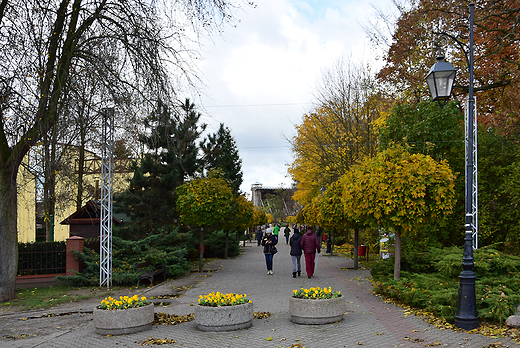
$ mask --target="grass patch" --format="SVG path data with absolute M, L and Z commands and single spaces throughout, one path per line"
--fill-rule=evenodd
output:
M 114 289 L 109 290 L 96 288 L 80 288 L 68 286 L 58 286 L 54 287 L 46 287 L 22 289 L 16 289 L 15 299 L 1 304 L 5 307 L 4 308 L 8 306 L 23 310 L 46 309 L 61 304 L 69 302 L 74 302 L 100 296 L 108 296 L 114 294 Z

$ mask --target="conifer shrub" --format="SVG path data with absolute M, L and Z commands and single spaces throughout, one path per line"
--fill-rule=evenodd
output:
M 221 230 L 219 231 L 215 231 L 207 236 L 207 238 L 205 241 L 205 257 L 212 257 L 223 258 L 225 251 L 225 231 Z M 239 255 L 240 250 L 239 243 L 237 240 L 237 232 L 233 231 L 229 232 L 228 239 L 228 256 L 233 257 Z
M 452 247 L 443 249 L 433 248 L 425 253 L 418 253 L 410 255 L 403 255 L 403 269 L 399 280 L 393 280 L 393 260 L 381 260 L 371 265 L 371 272 L 374 282 L 374 288 L 375 292 L 387 297 L 444 318 L 449 322 L 453 322 L 457 309 L 459 281 L 458 277 L 462 269 L 461 265 L 463 252 L 462 248 Z M 476 296 L 478 313 L 480 320 L 492 322 L 503 322 L 516 311 L 516 307 L 520 302 L 520 257 L 505 254 L 499 251 L 492 246 L 487 246 L 474 251 L 474 270 L 477 276 L 476 285 Z
M 144 262 L 149 262 L 153 265 L 158 264 L 162 264 L 166 266 L 166 272 L 168 277 L 176 277 L 185 274 L 190 268 L 189 262 L 186 258 L 186 240 L 188 236 L 178 233 L 178 227 L 171 231 L 159 231 L 159 233 L 151 235 L 139 240 L 125 240 L 117 236 L 113 236 L 112 241 L 112 281 L 113 285 L 136 285 L 138 280 L 138 272 L 133 265 Z M 74 286 L 94 286 L 99 285 L 99 253 L 89 248 L 85 248 L 82 253 L 76 252 L 78 258 L 82 261 L 84 266 L 81 273 L 73 276 L 63 277 L 57 277 L 58 280 L 65 281 Z

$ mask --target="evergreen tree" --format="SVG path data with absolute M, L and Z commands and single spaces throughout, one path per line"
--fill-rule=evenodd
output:
M 149 115 L 145 121 L 146 132 L 139 139 L 148 149 L 139 162 L 134 164 L 134 175 L 130 182 L 130 187 L 116 199 L 119 211 L 126 213 L 131 219 L 132 223 L 130 230 L 142 234 L 154 233 L 159 227 L 174 225 L 177 218 L 175 208 L 175 189 L 184 183 L 185 178 L 193 176 L 197 169 L 198 161 L 197 157 L 198 149 L 196 142 L 205 128 L 206 124 L 198 125 L 201 114 L 196 112 L 195 105 L 187 99 L 184 103 L 171 109 L 163 102 L 159 101 L 156 109 Z
M 238 194 L 243 180 L 242 179 L 243 174 L 241 169 L 242 161 L 239 155 L 236 143 L 228 127 L 226 127 L 221 123 L 217 132 L 210 135 L 200 143 L 200 147 L 203 153 L 202 164 L 202 169 L 204 173 L 211 169 L 220 169 L 223 173 L 223 178 L 229 181 L 234 194 Z

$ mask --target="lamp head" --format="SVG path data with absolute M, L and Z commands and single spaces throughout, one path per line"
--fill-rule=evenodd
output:
M 451 95 L 456 74 L 456 69 L 449 63 L 443 61 L 444 57 L 441 53 L 437 58 L 437 62 L 431 67 L 430 71 L 426 77 L 426 81 L 428 85 L 430 92 L 433 101 L 438 101 L 442 103 L 441 105 L 443 105 L 447 102 Z

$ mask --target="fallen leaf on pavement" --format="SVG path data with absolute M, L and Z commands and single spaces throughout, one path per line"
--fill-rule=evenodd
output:
M 254 319 L 263 319 L 271 316 L 271 313 L 269 312 L 264 312 L 258 311 L 253 313 L 254 315 Z
M 153 324 L 156 325 L 175 325 L 186 322 L 190 322 L 190 321 L 194 320 L 194 313 L 192 313 L 185 315 L 178 315 L 172 314 L 172 315 L 165 313 L 155 313 L 154 315 L 154 319 Z
M 172 344 L 177 342 L 173 340 L 165 338 L 166 339 L 156 339 L 152 337 L 151 338 L 147 340 L 140 344 L 142 346 L 153 345 L 157 345 Z

